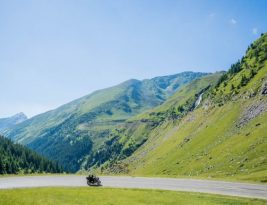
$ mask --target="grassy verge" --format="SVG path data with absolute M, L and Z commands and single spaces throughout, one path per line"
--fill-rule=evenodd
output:
M 171 205 L 175 204 L 192 205 L 248 205 L 252 204 L 259 205 L 267 204 L 267 201 L 255 199 L 251 199 L 214 195 L 194 193 L 189 193 L 169 191 L 150 190 L 132 189 L 97 188 L 58 188 L 36 188 L 22 189 L 0 190 L 0 204 L 11 205 L 53 205 L 55 204 L 60 205 L 62 204 L 67 205 L 79 204 L 81 205 L 85 204 L 96 205 L 137 205 Z

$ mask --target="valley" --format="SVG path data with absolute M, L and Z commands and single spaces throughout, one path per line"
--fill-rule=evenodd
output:
M 116 86 L 95 92 L 89 95 L 73 101 L 56 109 L 37 116 L 16 125 L 12 129 L 8 129 L 3 133 L 9 138 L 25 145 L 62 165 L 66 171 L 83 173 L 90 171 L 102 174 L 111 174 L 143 176 L 190 177 L 210 178 L 259 182 L 266 182 L 267 157 L 267 137 L 265 133 L 267 118 L 266 78 L 267 68 L 266 54 L 267 36 L 265 33 L 250 46 L 242 59 L 236 63 L 226 72 L 217 72 L 213 74 L 186 72 L 175 75 L 159 77 L 142 81 L 130 80 Z
M 79 204 L 118 205 L 267 205 L 267 200 L 267 0 L 244 1 L 180 0 L 159 1 L 147 0 L 62 1 L 0 0 L 0 88 L 0 205 L 75 205 Z
M 123 123 L 131 117 L 137 114 L 161 104 L 181 87 L 185 84 L 189 83 L 193 80 L 208 74 L 204 73 L 184 72 L 179 74 L 154 78 L 142 81 L 136 80 L 129 80 L 111 88 L 100 90 L 64 105 L 54 110 L 39 115 L 19 124 L 12 129 L 8 130 L 3 133 L 6 137 L 23 144 L 29 147 L 51 159 L 58 161 L 64 167 L 66 171 L 75 172 L 82 168 L 84 164 L 91 163 L 87 158 L 92 158 L 98 151 L 99 147 L 103 145 L 107 140 L 114 127 Z

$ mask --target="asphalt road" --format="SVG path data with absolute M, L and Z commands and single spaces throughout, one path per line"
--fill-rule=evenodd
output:
M 254 184 L 244 183 L 228 182 L 218 181 L 204 180 L 186 179 L 162 178 L 131 177 L 124 177 L 102 176 L 100 179 L 104 187 L 136 188 L 160 189 L 165 190 L 186 191 L 193 192 L 197 192 L 219 194 L 225 195 L 245 197 L 254 198 L 267 199 L 267 185 Z M 71 176 L 65 175 L 63 176 L 34 176 L 12 177 L 6 177 L 0 178 L 0 189 L 22 188 L 29 187 L 36 187 L 59 186 L 71 186 L 78 187 L 87 186 L 85 176 Z

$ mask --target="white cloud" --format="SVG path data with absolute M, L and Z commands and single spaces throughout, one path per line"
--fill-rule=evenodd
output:
M 254 27 L 253 29 L 252 27 L 252 33 L 255 35 L 259 34 L 258 33 L 258 28 Z
M 237 19 L 236 21 L 233 17 L 230 21 L 230 23 L 234 25 L 237 24 Z

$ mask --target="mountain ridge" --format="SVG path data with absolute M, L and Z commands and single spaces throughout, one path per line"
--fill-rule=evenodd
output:
M 232 65 L 228 71 L 222 74 L 217 83 L 203 92 L 202 99 L 199 105 L 196 109 L 190 110 L 190 105 L 196 100 L 179 100 L 179 96 L 173 96 L 168 100 L 171 101 L 173 97 L 175 102 L 164 102 L 168 105 L 163 105 L 156 107 L 154 111 L 145 113 L 138 116 L 133 120 L 142 120 L 145 124 L 137 126 L 131 135 L 134 136 L 142 127 L 147 126 L 152 122 L 160 122 L 160 124 L 150 130 L 145 143 L 141 146 L 127 158 L 108 161 L 95 167 L 100 172 L 105 174 L 108 173 L 149 176 L 185 177 L 218 178 L 262 182 L 267 182 L 267 177 L 266 173 L 267 167 L 267 133 L 266 135 L 267 124 L 267 34 L 264 34 L 252 44 L 250 45 L 243 58 L 236 63 Z M 196 96 L 192 93 L 192 98 L 195 99 L 199 92 L 195 92 Z M 183 93 L 182 89 L 178 92 Z
M 150 79 L 141 81 L 132 79 L 112 87 L 96 91 L 90 94 L 63 105 L 58 108 L 36 116 L 20 124 L 14 128 L 6 132 L 5 135 L 15 141 L 26 145 L 44 155 L 52 158 L 65 164 L 65 168 L 73 171 L 77 171 L 85 159 L 92 151 L 95 152 L 100 145 L 101 145 L 112 128 L 122 123 L 130 117 L 156 106 L 162 103 L 179 88 L 197 78 L 207 75 L 206 73 L 184 72 L 180 74 Z M 166 89 L 169 85 L 171 88 Z
M 26 120 L 28 119 L 26 115 L 22 112 L 21 112 L 19 113 L 18 113 L 10 117 L 2 118 L 0 118 L 0 132 L 5 130 L 6 129 L 10 128 L 15 125 L 21 123 Z

